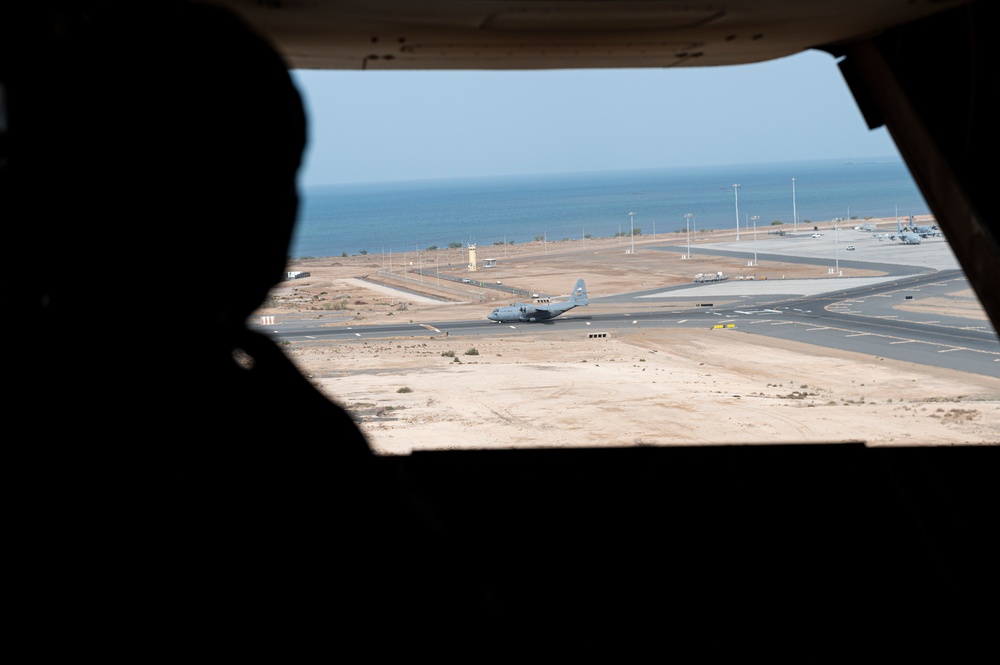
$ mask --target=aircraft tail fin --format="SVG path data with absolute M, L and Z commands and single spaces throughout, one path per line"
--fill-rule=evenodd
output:
M 589 304 L 589 301 L 585 284 L 584 279 L 578 279 L 571 295 L 569 301 L 578 306 Z

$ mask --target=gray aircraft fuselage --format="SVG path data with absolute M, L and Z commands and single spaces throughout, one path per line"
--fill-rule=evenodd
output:
M 488 319 L 499 323 L 506 322 L 535 322 L 551 319 L 578 306 L 584 306 L 589 304 L 585 283 L 583 279 L 578 279 L 568 301 L 544 305 L 528 303 L 515 303 L 511 305 L 497 308 L 487 315 Z

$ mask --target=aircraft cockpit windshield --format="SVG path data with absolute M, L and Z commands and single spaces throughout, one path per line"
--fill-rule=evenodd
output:
M 300 181 L 302 206 L 286 279 L 259 313 L 259 325 L 284 342 L 286 351 L 326 393 L 352 411 L 380 454 L 394 455 L 422 449 L 863 442 L 869 446 L 991 444 L 1000 428 L 1000 348 L 993 325 L 936 217 L 886 127 L 869 129 L 833 54 L 813 49 L 784 58 L 734 67 L 583 69 L 507 71 L 371 71 L 293 70 L 309 110 L 311 143 Z M 589 306 L 575 307 L 571 285 L 578 277 L 588 285 Z

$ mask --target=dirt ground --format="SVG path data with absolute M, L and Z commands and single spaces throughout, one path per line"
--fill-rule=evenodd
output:
M 460 340 L 443 335 L 341 343 L 315 341 L 285 345 L 285 352 L 324 393 L 353 413 L 377 453 L 395 455 L 421 449 L 692 445 L 863 441 L 870 445 L 996 445 L 1000 436 L 1000 379 L 768 338 L 733 330 L 663 329 L 616 332 L 603 339 L 587 340 L 553 326 L 522 327 L 498 326 L 497 335 Z M 732 259 L 643 249 L 651 240 L 621 238 L 528 243 L 477 249 L 477 259 L 496 258 L 498 269 L 469 271 L 467 248 L 442 249 L 405 255 L 308 258 L 292 261 L 288 270 L 310 273 L 277 286 L 259 315 L 275 317 L 275 326 L 295 317 L 317 318 L 333 326 L 361 326 L 404 321 L 417 323 L 484 318 L 489 308 L 515 300 L 514 295 L 459 282 L 462 276 L 484 284 L 503 284 L 554 298 L 566 295 L 577 278 L 584 277 L 591 297 L 691 282 L 694 274 L 722 271 L 732 279 L 825 278 L 827 273 L 809 265 Z M 946 309 L 980 323 L 988 320 L 973 293 L 961 291 L 943 299 L 914 299 L 906 307 L 928 311 Z M 726 240 L 726 232 L 702 232 L 692 239 L 691 248 Z M 685 246 L 687 237 L 659 235 L 654 242 Z M 648 308 L 668 310 L 689 305 L 654 302 Z M 879 273 L 843 270 L 844 276 L 873 276 Z

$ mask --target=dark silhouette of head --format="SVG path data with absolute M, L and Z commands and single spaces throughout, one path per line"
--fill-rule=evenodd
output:
M 100 310 L 102 316 L 147 322 L 196 317 L 200 326 L 239 324 L 261 303 L 269 289 L 281 279 L 297 210 L 296 177 L 305 141 L 305 114 L 284 62 L 272 47 L 229 12 L 196 3 L 86 3 L 86 10 L 55 12 L 35 86 L 29 121 L 33 133 L 32 164 L 41 187 L 35 212 L 45 221 L 36 251 L 45 264 L 41 304 L 59 318 Z
M 3 58 L 1 75 L 9 102 L 10 170 L 3 173 L 2 185 L 17 198 L 17 251 L 23 262 L 21 285 L 30 296 L 27 337 L 21 347 L 28 366 L 24 382 L 55 412 L 72 409 L 76 420 L 128 433 L 127 420 L 142 416 L 184 433 L 194 421 L 237 437 L 262 424 L 263 414 L 284 404 L 310 405 L 334 420 L 336 435 L 350 440 L 355 451 L 369 452 L 355 424 L 298 373 L 274 342 L 251 330 L 247 319 L 284 275 L 298 204 L 296 179 L 307 137 L 304 109 L 285 62 L 271 45 L 231 11 L 199 2 L 46 2 L 25 27 L 32 32 L 33 53 L 22 65 Z
M 396 529 L 424 528 L 347 411 L 321 393 L 271 339 L 249 327 L 247 319 L 284 275 L 287 251 L 297 214 L 296 178 L 307 136 L 303 105 L 283 60 L 271 46 L 228 9 L 188 2 L 47 3 L 25 28 L 33 31 L 34 55 L 24 67 L 0 57 L 0 78 L 9 108 L 9 132 L 2 131 L 0 185 L 16 199 L 16 252 L 25 258 L 20 285 L 31 297 L 20 352 L 25 370 L 13 375 L 27 408 L 15 409 L 30 431 L 62 447 L 44 466 L 44 486 L 53 488 L 48 513 L 79 542 L 101 553 L 125 534 L 142 551 L 135 566 L 147 565 L 164 533 L 199 554 L 178 567 L 167 585 L 217 575 L 234 595 L 259 593 L 241 583 L 248 570 L 293 558 L 305 577 L 328 558 L 329 530 L 315 530 L 315 524 L 336 523 L 347 538 L 373 543 Z

